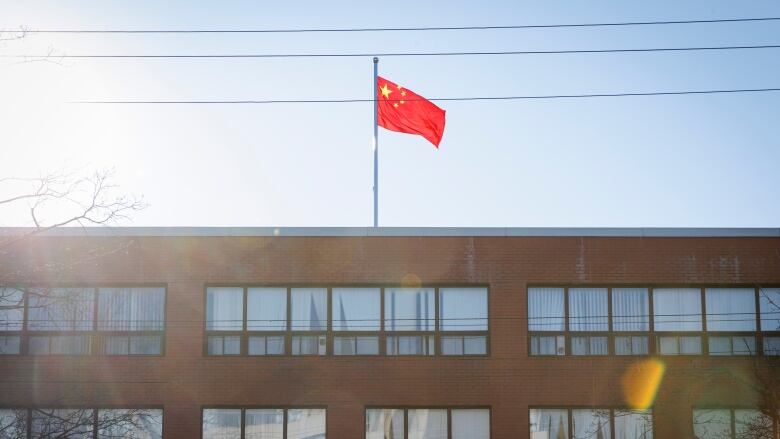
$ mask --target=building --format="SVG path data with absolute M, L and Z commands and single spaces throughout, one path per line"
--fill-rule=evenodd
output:
M 0 437 L 58 437 L 57 428 L 78 434 L 65 437 L 263 438 L 397 439 L 624 438 L 741 437 L 749 420 L 759 421 L 777 437 L 776 419 L 762 417 L 766 386 L 756 370 L 776 371 L 780 360 L 780 313 L 771 304 L 780 302 L 780 229 L 671 229 L 235 228 L 56 229 L 0 249 L 0 272 L 4 302 L 0 314 Z M 0 238 L 21 234 L 20 229 L 1 229 Z

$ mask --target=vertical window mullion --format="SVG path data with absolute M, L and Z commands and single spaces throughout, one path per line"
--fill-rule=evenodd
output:
M 564 346 L 565 350 L 564 355 L 571 355 L 571 349 L 570 345 L 571 343 L 569 317 L 569 287 L 565 287 L 564 290 Z
M 32 436 L 32 422 L 33 410 L 31 409 L 27 409 L 26 412 L 27 412 L 26 425 L 26 430 L 27 428 L 26 435 L 27 439 L 33 439 Z
M 441 353 L 440 345 L 441 341 L 440 336 L 441 318 L 440 309 L 439 311 L 440 303 L 440 290 L 437 286 L 434 290 L 435 296 L 435 301 L 434 305 L 435 309 L 434 318 L 434 355 L 440 355 Z M 427 314 L 424 318 L 428 318 Z
M 755 354 L 763 356 L 764 355 L 762 330 L 761 323 L 760 295 L 760 287 L 756 287 L 754 290 L 754 294 L 756 317 L 756 350 Z
M 28 345 L 29 343 L 28 322 L 29 314 L 29 287 L 23 291 L 23 321 L 22 332 L 20 338 L 20 355 L 28 355 L 29 353 Z
M 648 330 L 649 328 L 648 337 L 648 355 L 654 355 L 657 350 L 657 342 L 655 334 L 654 321 L 655 317 L 654 312 L 654 290 L 651 286 L 648 290 L 648 316 L 649 322 Z
M 735 410 L 733 409 L 729 409 L 730 415 L 731 425 L 731 438 L 736 438 L 736 428 L 735 421 L 736 423 L 735 414 Z
M 332 314 L 332 288 L 328 286 L 326 294 L 327 309 L 326 324 L 326 355 L 332 355 L 333 351 L 332 344 L 333 335 Z
M 614 408 L 610 408 L 609 423 L 610 421 L 610 438 L 615 438 L 616 436 L 615 415 L 615 410 Z
M 379 347 L 379 351 L 378 351 L 380 355 L 387 355 L 386 348 L 385 320 L 385 288 L 380 286 L 380 336 L 378 337 Z
M 567 408 L 569 409 L 566 409 L 567 413 L 568 435 L 567 433 L 568 438 L 566 439 L 570 439 L 573 438 L 574 433 L 573 432 L 573 412 L 571 408 Z M 567 291 L 568 293 L 568 289 L 567 287 Z
M 408 439 L 409 426 L 408 417 L 408 409 L 401 409 L 403 410 L 404 418 L 404 439 Z
M 292 337 L 291 333 L 292 329 L 292 314 L 291 291 L 291 287 L 287 287 L 287 298 L 286 323 L 285 346 L 285 351 L 286 355 L 291 356 L 292 354 Z M 285 411 L 285 426 L 286 424 L 286 409 Z M 286 426 L 285 431 L 286 433 Z
M 447 409 L 447 437 L 448 439 L 452 439 L 452 409 Z
M 614 348 L 613 325 L 613 304 L 612 293 L 613 289 L 611 287 L 607 288 L 608 308 L 608 331 L 609 333 L 607 337 L 607 355 L 614 355 L 615 350 Z
M 246 420 L 246 409 L 242 407 L 241 411 L 241 415 L 240 434 L 240 438 L 243 439 L 245 438 Z
M 99 290 L 96 286 L 92 291 L 93 299 L 93 317 L 92 330 L 90 334 L 90 355 L 93 356 L 97 355 L 99 350 L 97 344 L 103 340 L 99 340 L 98 331 L 98 319 L 99 315 L 98 311 L 99 307 L 99 296 L 98 292 Z
M 243 289 L 243 295 L 242 328 L 242 334 L 240 342 L 240 355 L 248 355 L 248 291 L 248 287 L 245 286 Z

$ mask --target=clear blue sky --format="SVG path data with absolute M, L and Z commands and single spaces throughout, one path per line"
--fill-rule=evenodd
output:
M 61 166 L 116 167 L 118 181 L 127 192 L 142 193 L 150 206 L 125 225 L 296 226 L 363 226 L 372 224 L 372 117 L 371 104 L 246 106 L 74 106 L 61 103 L 68 100 L 330 99 L 372 97 L 371 59 L 207 60 L 65 60 L 62 64 L 32 63 L 0 66 L 0 175 L 30 175 Z M 780 215 L 780 93 L 759 94 L 489 102 L 446 102 L 447 128 L 439 151 L 419 137 L 380 131 L 381 226 L 779 226 Z M 780 16 L 778 1 L 702 1 L 475 2 L 431 1 L 355 2 L 29 1 L 0 3 L 0 28 L 63 29 L 383 27 L 536 24 Z M 425 96 L 440 97 L 631 92 L 780 87 L 780 50 L 754 51 L 381 59 L 380 74 Z M 1 53 L 40 53 L 50 47 L 57 53 L 262 53 L 584 49 L 766 44 L 780 44 L 780 22 L 760 23 L 467 32 L 262 35 L 36 35 L 0 46 Z M 22 216 L 2 218 L 2 225 L 22 224 Z

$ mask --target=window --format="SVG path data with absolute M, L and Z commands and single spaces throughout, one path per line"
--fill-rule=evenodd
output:
M 490 439 L 490 410 L 481 408 L 461 408 L 457 409 L 431 408 L 398 409 L 388 408 L 368 408 L 366 412 L 365 439 Z M 408 425 L 404 422 L 406 417 Z
M 649 296 L 648 288 L 613 288 L 611 292 L 612 296 L 612 323 L 613 331 L 626 333 L 631 332 L 639 333 L 635 335 L 629 334 L 616 335 L 614 339 L 614 350 L 616 355 L 649 355 L 649 336 L 641 334 L 649 331 L 650 325 Z
M 377 288 L 333 288 L 332 293 L 333 330 L 337 333 L 334 337 L 334 355 L 379 355 L 379 334 L 381 323 L 381 290 Z M 368 332 L 368 334 L 357 335 L 361 332 Z
M 530 439 L 590 439 L 595 438 L 614 439 L 652 439 L 652 411 L 644 411 L 618 408 L 614 409 L 606 408 L 538 408 L 529 410 L 530 432 Z
M 565 332 L 564 288 L 528 288 L 528 322 L 530 349 L 531 355 L 566 355 L 564 335 L 546 334 L 536 334 L 532 332 Z
M 0 409 L 0 438 L 6 439 L 39 438 L 53 438 L 92 439 L 96 437 L 100 439 L 133 438 L 140 439 L 162 439 L 163 410 L 159 409 L 100 409 L 96 410 L 89 408 L 61 409 L 34 408 L 36 409 Z M 31 428 L 28 432 L 28 419 Z
M 488 307 L 487 288 L 439 288 L 439 327 L 443 334 L 441 338 L 441 354 L 446 355 L 485 355 L 487 351 Z
M 165 320 L 165 287 L 103 287 L 4 288 L 0 288 L 0 355 L 16 354 L 37 355 L 161 355 L 163 351 Z
M 326 410 L 321 408 L 218 408 L 203 409 L 202 439 L 326 439 Z
M 757 409 L 739 409 L 718 408 L 714 409 L 693 409 L 693 426 L 694 434 L 697 439 L 738 439 L 771 438 L 775 437 L 775 431 L 777 427 L 771 417 L 767 416 Z
M 653 307 L 654 329 L 658 332 L 697 332 L 702 330 L 701 301 L 701 290 L 693 288 L 666 288 L 653 290 Z M 663 355 L 696 355 L 701 354 L 701 335 L 664 335 L 658 337 L 657 352 Z
M 780 331 L 780 288 L 758 288 L 759 295 L 761 328 L 762 331 Z
M 755 289 L 706 288 L 707 331 L 727 331 L 731 332 L 748 331 L 755 332 L 756 326 Z
M 237 355 L 260 356 L 287 355 L 337 356 L 416 355 L 424 356 L 445 355 L 487 355 L 489 343 L 488 322 L 488 291 L 486 287 L 430 287 L 418 288 L 365 286 L 345 287 L 253 287 L 214 286 L 206 288 L 204 354 L 215 356 Z M 142 351 L 147 348 L 148 340 L 125 339 L 121 340 L 106 339 L 107 350 Z M 5 345 L 0 337 L 0 349 Z M 121 341 L 126 347 L 118 347 Z

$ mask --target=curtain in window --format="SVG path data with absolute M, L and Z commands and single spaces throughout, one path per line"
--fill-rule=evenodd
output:
M 528 327 L 529 331 L 564 331 L 564 288 L 528 288 Z
M 368 409 L 366 412 L 366 434 L 365 439 L 404 439 L 404 410 L 400 409 Z
M 334 288 L 332 291 L 332 297 L 333 329 L 337 331 L 379 331 L 380 327 L 380 288 Z
M 390 331 L 434 331 L 435 303 L 434 290 L 430 288 L 386 288 L 385 293 L 385 330 Z
M 203 430 L 202 439 L 241 439 L 241 409 L 205 409 L 203 412 Z
M 568 412 L 564 409 L 532 409 L 529 411 L 530 421 L 530 439 L 568 439 Z
M 327 289 L 323 288 L 294 288 L 292 291 L 291 303 L 292 301 L 292 320 L 291 325 L 293 330 L 314 331 L 325 331 L 327 327 Z
M 572 409 L 572 426 L 574 439 L 611 439 L 610 414 L 610 410 L 600 409 Z
M 740 288 L 707 288 L 705 292 L 707 331 L 756 331 L 755 291 L 752 289 Z
M 218 288 L 208 288 L 207 293 L 207 308 L 206 317 L 208 330 L 231 330 L 233 331 L 242 330 L 243 326 L 243 288 L 228 288 L 220 287 Z
M 284 418 L 282 409 L 249 409 L 245 411 L 245 439 L 283 439 Z
M 695 409 L 693 412 L 693 420 L 694 434 L 697 439 L 719 439 L 731 437 L 731 414 L 729 409 Z
M 249 288 L 247 294 L 247 329 L 251 331 L 284 331 L 287 327 L 287 288 Z
M 161 409 L 115 409 L 111 410 L 98 410 L 98 439 L 162 439 L 162 430 L 163 414 Z
M 759 288 L 759 297 L 761 317 L 761 331 L 780 331 L 780 288 Z
M 23 308 L 24 304 L 22 291 L 17 289 L 9 288 L 0 288 L 0 331 L 21 331 L 23 326 Z
M 444 331 L 486 331 L 488 328 L 488 300 L 486 288 L 440 288 L 439 309 L 440 307 L 440 329 Z
M 54 288 L 52 289 L 39 289 L 31 291 L 29 299 L 28 320 L 28 329 L 33 330 L 45 330 L 88 331 L 93 329 L 94 288 Z
M 92 439 L 94 426 L 93 410 L 89 409 L 33 409 L 32 414 L 32 437 L 39 438 L 55 438 L 66 437 L 69 439 Z
M 608 293 L 606 288 L 571 288 L 569 291 L 569 327 L 571 331 L 608 331 Z
M 442 409 L 410 409 L 407 413 L 409 426 L 408 427 L 408 439 L 447 439 L 448 434 L 447 425 L 447 411 Z
M 287 432 L 287 439 L 326 439 L 326 409 L 288 409 Z
M 681 288 L 674 289 L 653 289 L 654 330 L 659 331 L 701 331 L 702 327 L 701 306 L 701 297 L 699 289 Z
M 490 439 L 490 411 L 487 409 L 451 409 L 452 439 Z
M 121 331 L 163 331 L 164 321 L 165 288 L 99 288 L 98 330 Z
M 649 331 L 649 313 L 648 290 L 645 288 L 612 288 L 613 324 L 613 330 L 618 331 Z
M 652 419 L 652 410 L 645 411 L 633 410 L 618 410 L 614 410 L 615 439 L 652 439 L 653 424 Z

